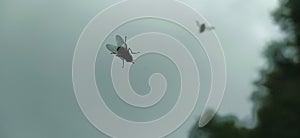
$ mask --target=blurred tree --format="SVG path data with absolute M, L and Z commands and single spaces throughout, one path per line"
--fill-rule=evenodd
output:
M 261 70 L 261 79 L 254 83 L 257 87 L 257 91 L 253 93 L 252 100 L 255 105 L 255 110 L 256 125 L 252 128 L 246 128 L 236 125 L 240 122 L 234 117 L 224 117 L 216 116 L 208 125 L 203 128 L 198 128 L 196 124 L 191 132 L 190 137 L 193 138 L 205 137 L 214 138 L 269 138 L 300 138 L 300 51 L 300 5 L 300 0 L 280 0 L 280 6 L 272 13 L 274 20 L 281 28 L 286 35 L 286 39 L 271 42 L 265 51 L 264 55 L 267 59 L 269 66 L 265 69 Z

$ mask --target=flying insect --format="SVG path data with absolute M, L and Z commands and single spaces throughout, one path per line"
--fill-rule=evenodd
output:
M 202 33 L 207 30 L 213 30 L 216 28 L 213 26 L 208 26 L 204 23 L 201 24 L 199 21 L 196 21 L 196 23 L 199 28 L 199 32 Z
M 126 41 L 127 37 L 125 35 L 125 42 L 120 35 L 116 35 L 115 39 L 116 41 L 117 46 L 110 44 L 106 44 L 106 48 L 112 53 L 110 54 L 113 54 L 120 58 L 121 59 L 123 63 L 122 68 L 124 68 L 124 59 L 126 62 L 130 62 L 134 64 L 133 58 L 131 54 L 137 54 L 141 52 L 134 52 L 129 48 L 128 47 Z

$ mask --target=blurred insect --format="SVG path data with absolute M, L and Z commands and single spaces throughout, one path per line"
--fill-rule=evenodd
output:
M 214 26 L 206 26 L 205 23 L 202 23 L 202 24 L 198 21 L 196 21 L 196 23 L 199 28 L 199 32 L 202 33 L 207 30 L 207 31 L 212 30 L 216 29 L 215 28 Z
M 131 54 L 137 54 L 141 52 L 131 52 L 133 51 L 129 48 L 128 47 L 126 41 L 127 37 L 125 35 L 125 42 L 120 35 L 116 35 L 115 39 L 117 44 L 117 46 L 109 44 L 106 45 L 106 48 L 112 53 L 110 54 L 114 54 L 121 59 L 123 63 L 122 68 L 124 67 L 124 59 L 126 62 L 130 62 L 134 64 L 133 59 Z

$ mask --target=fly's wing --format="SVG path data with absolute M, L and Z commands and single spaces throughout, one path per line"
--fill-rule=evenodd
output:
M 118 47 L 122 47 L 120 46 L 125 47 L 125 42 L 120 35 L 116 35 L 116 42 Z
M 117 48 L 119 47 L 109 44 L 107 44 L 106 47 L 109 51 L 115 54 L 117 53 Z
M 199 21 L 196 21 L 197 26 L 200 27 L 201 25 Z

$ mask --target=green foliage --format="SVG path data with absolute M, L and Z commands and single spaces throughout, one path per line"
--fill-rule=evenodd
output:
M 245 128 L 241 127 L 237 127 L 236 121 L 237 123 L 237 118 L 233 116 L 222 117 L 216 116 L 208 125 L 203 128 L 195 127 L 196 128 L 190 137 L 193 138 L 205 137 L 214 138 L 227 138 L 231 137 L 242 138 L 247 138 L 248 135 L 246 134 L 249 134 L 249 130 L 248 130 Z
M 205 127 L 192 130 L 191 135 L 192 138 L 204 137 L 215 138 L 271 138 L 299 138 L 300 136 L 300 78 L 300 31 L 300 0 L 280 0 L 280 7 L 273 12 L 274 21 L 278 24 L 287 35 L 286 39 L 279 41 L 274 41 L 269 44 L 264 54 L 268 61 L 269 65 L 267 69 L 261 70 L 261 79 L 254 83 L 258 89 L 252 96 L 252 100 L 257 108 L 256 113 L 257 123 L 255 127 L 251 129 L 237 126 L 238 120 L 232 117 L 221 117 L 217 116 Z

